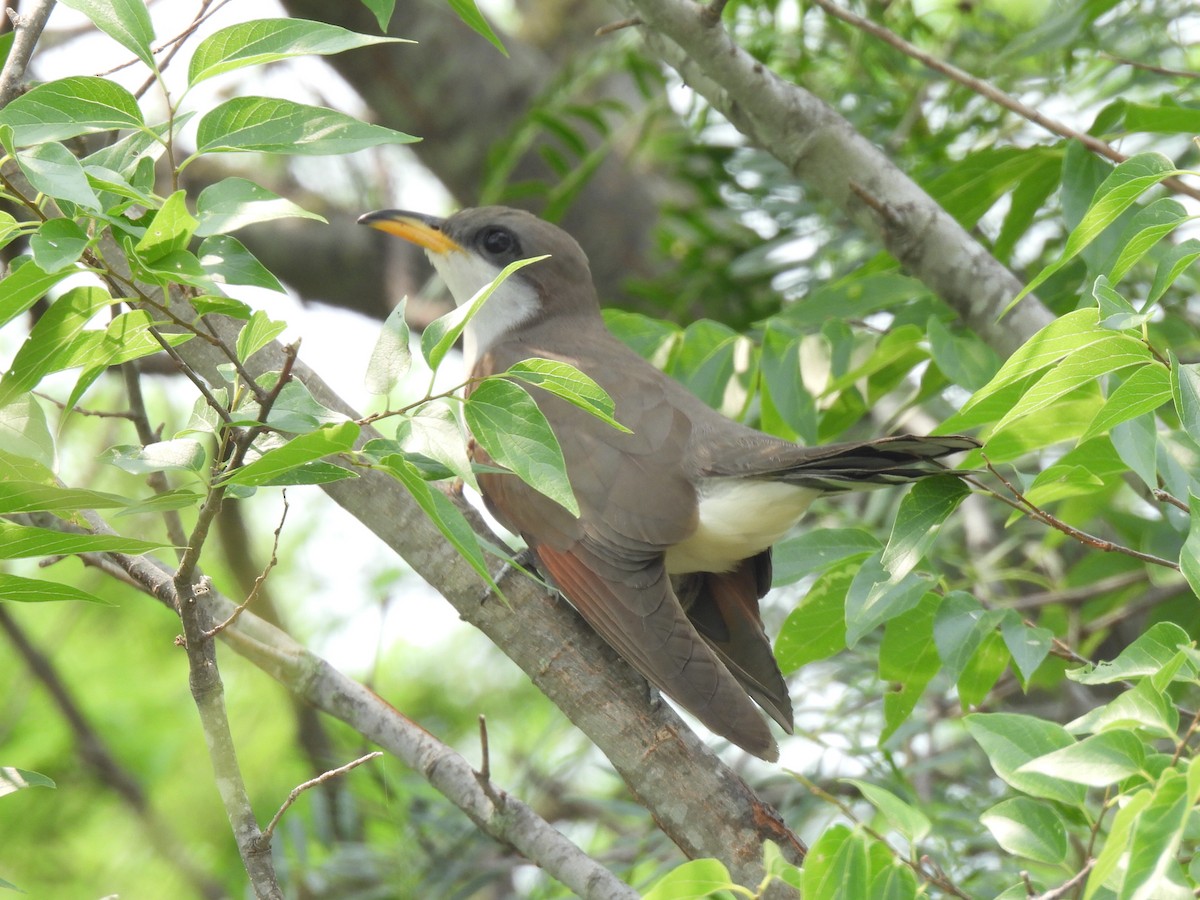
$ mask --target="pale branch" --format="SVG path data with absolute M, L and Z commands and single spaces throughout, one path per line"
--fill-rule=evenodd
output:
M 52 659 L 37 646 L 4 605 L 0 602 L 0 626 L 35 679 L 45 688 L 71 732 L 81 761 L 94 772 L 96 777 L 127 804 L 157 853 L 180 871 L 201 897 L 218 900 L 228 895 L 223 886 L 192 859 L 185 842 L 174 833 L 171 823 L 163 819 L 149 802 L 136 776 L 119 762 L 102 735 L 92 723 L 60 675 Z
M 906 270 L 922 281 L 1004 358 L 1054 318 L 1038 300 L 1028 295 L 1000 323 L 997 318 L 1022 288 L 1020 281 L 885 155 L 830 106 L 801 87 L 780 78 L 736 44 L 723 25 L 706 14 L 706 7 L 689 0 L 623 0 L 623 6 L 644 21 L 642 32 L 647 45 L 750 140 L 780 160 L 793 175 L 837 204 L 847 215 L 877 237 Z
M 33 51 L 55 4 L 55 0 L 37 0 L 28 12 L 20 13 L 7 9 L 14 28 L 13 42 L 3 68 L 0 72 L 0 109 L 5 106 L 20 93 L 22 82 Z
M 250 611 L 245 612 L 220 634 L 221 640 L 302 699 L 342 721 L 410 766 L 473 820 L 486 834 L 512 847 L 581 897 L 636 900 L 637 894 L 521 802 L 489 781 L 486 791 L 477 772 L 458 754 L 362 685 L 347 676 Z M 186 599 L 176 593 L 176 583 L 169 569 L 155 559 L 108 552 L 104 556 L 124 569 L 142 590 L 173 610 Z M 213 589 L 194 599 L 210 618 L 229 618 L 236 604 Z M 116 534 L 97 513 L 83 514 L 93 533 Z M 268 841 L 261 841 L 265 853 Z
M 1079 142 L 1089 150 L 1118 164 L 1130 158 L 1106 142 L 1071 127 L 1046 115 L 986 81 L 924 51 L 887 28 L 841 7 L 832 0 L 812 0 L 825 12 L 882 41 L 925 66 L 962 85 L 993 103 L 1018 115 L 1056 136 Z M 1164 179 L 1163 184 L 1175 191 L 1200 200 L 1200 190 L 1175 178 Z
M 364 755 L 338 768 L 326 771 L 320 775 L 299 785 L 291 791 L 262 833 L 263 838 L 269 841 L 274 833 L 285 812 L 306 791 L 323 784 L 367 762 L 382 756 L 383 752 L 375 751 Z

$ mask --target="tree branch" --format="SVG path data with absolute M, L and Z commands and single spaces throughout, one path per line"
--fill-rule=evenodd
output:
M 486 833 L 501 842 L 512 846 L 578 895 L 593 900 L 636 900 L 638 895 L 532 811 L 528 806 L 490 782 L 482 784 L 479 775 L 461 755 L 442 743 L 361 684 L 348 677 L 248 610 L 239 616 L 219 634 L 222 641 L 300 697 L 347 724 L 424 775 L 435 788 L 454 803 Z M 108 553 L 102 554 L 123 568 L 143 590 L 173 610 L 187 599 L 177 594 L 177 581 L 167 568 L 152 558 Z M 236 605 L 213 589 L 194 598 L 208 619 L 230 618 Z M 85 513 L 89 528 L 97 534 L 116 534 L 96 513 Z
M 3 68 L 0 72 L 0 108 L 4 107 L 19 94 L 24 75 L 33 51 L 55 4 L 55 0 L 37 0 L 30 12 L 19 15 L 12 10 L 7 10 L 13 22 L 14 32 L 14 39 Z
M 693 0 L 623 0 L 623 6 L 646 22 L 643 33 L 648 46 L 749 139 L 776 157 L 797 177 L 839 205 L 853 220 L 878 237 L 886 249 L 908 270 L 948 304 L 966 324 L 1002 356 L 1007 356 L 1053 318 L 1038 300 L 1027 296 L 1000 323 L 996 319 L 1022 287 L 1021 283 L 944 210 L 838 113 L 808 91 L 775 75 L 735 43 L 720 22 L 713 22 Z

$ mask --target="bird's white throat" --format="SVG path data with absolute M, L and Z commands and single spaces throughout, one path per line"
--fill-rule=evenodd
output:
M 473 368 L 477 360 L 498 340 L 533 317 L 538 310 L 540 302 L 535 289 L 525 280 L 513 274 L 500 284 L 467 325 L 463 333 L 465 362 L 469 372 Z M 445 253 L 427 252 L 428 257 L 445 282 L 459 307 L 470 302 L 480 290 L 492 283 L 502 270 L 472 252 L 452 251 Z

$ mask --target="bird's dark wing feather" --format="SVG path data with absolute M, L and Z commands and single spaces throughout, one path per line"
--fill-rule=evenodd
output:
M 707 728 L 767 761 L 777 759 L 779 751 L 766 723 L 742 685 L 710 645 L 700 639 L 674 594 L 661 557 L 633 561 L 623 556 L 618 569 L 604 552 L 585 539 L 563 552 L 541 544 L 536 551 L 548 574 L 590 625 L 637 671 L 699 719 Z

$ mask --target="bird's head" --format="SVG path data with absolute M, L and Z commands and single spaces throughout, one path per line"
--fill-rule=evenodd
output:
M 482 288 L 491 283 L 505 266 L 520 259 L 549 256 L 512 274 L 486 304 L 496 314 L 505 313 L 518 320 L 539 315 L 595 311 L 598 306 L 587 258 L 577 242 L 567 232 L 525 211 L 498 206 L 464 209 L 444 219 L 419 213 L 397 210 L 383 210 L 362 215 L 359 222 L 405 239 L 423 247 L 459 305 L 468 302 Z

